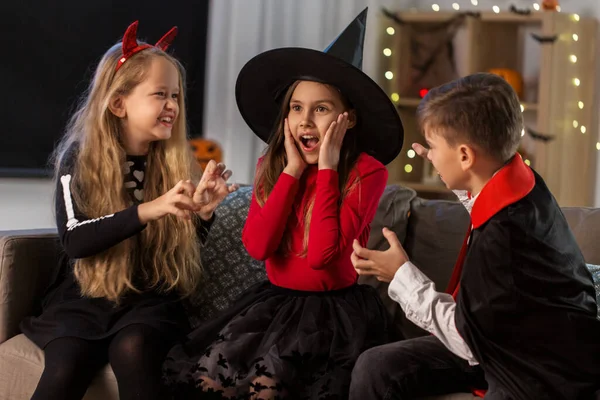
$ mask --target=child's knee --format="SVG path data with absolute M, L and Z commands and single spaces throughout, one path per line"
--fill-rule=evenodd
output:
M 375 378 L 379 371 L 378 364 L 382 361 L 380 360 L 381 352 L 376 348 L 372 348 L 362 353 L 358 358 L 354 366 L 352 373 L 352 385 L 370 385 L 372 380 Z
M 267 399 L 282 398 L 282 388 L 278 385 L 278 381 L 274 378 L 262 377 L 256 377 L 250 385 L 250 389 L 251 399 Z

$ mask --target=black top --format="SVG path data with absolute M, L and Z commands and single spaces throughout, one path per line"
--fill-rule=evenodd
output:
M 151 288 L 144 288 L 141 274 L 134 276 L 134 281 L 142 293 L 127 293 L 118 304 L 103 298 L 89 298 L 81 296 L 80 287 L 73 274 L 73 259 L 92 256 L 106 250 L 122 241 L 140 233 L 145 227 L 139 220 L 137 209 L 143 198 L 145 168 L 146 162 L 145 156 L 127 156 L 124 168 L 126 189 L 131 197 L 131 206 L 119 212 L 92 219 L 82 214 L 71 193 L 71 181 L 73 170 L 74 152 L 66 157 L 61 167 L 55 201 L 57 226 L 61 243 L 65 253 L 43 300 L 41 316 L 26 318 L 21 325 L 22 331 L 41 348 L 55 338 L 69 336 L 91 340 L 107 338 L 115 334 L 125 326 L 136 323 L 147 324 L 159 330 L 169 337 L 184 333 L 188 328 L 186 315 L 177 292 L 161 293 Z M 197 227 L 200 240 L 204 243 L 214 218 L 209 221 L 204 221 Z
M 126 162 L 123 167 L 125 176 L 125 187 L 131 198 L 133 204 L 122 211 L 92 219 L 87 217 L 81 213 L 71 194 L 71 182 L 73 170 L 74 154 L 65 159 L 57 189 L 56 205 L 56 220 L 61 243 L 67 255 L 72 259 L 89 257 L 104 251 L 126 239 L 130 238 L 143 230 L 145 226 L 140 223 L 137 210 L 138 205 L 143 201 L 143 196 L 146 161 L 146 156 L 127 156 Z M 209 221 L 202 221 L 198 228 L 198 233 L 202 243 L 206 238 L 213 220 Z
M 489 385 L 489 394 L 494 398 L 530 400 L 588 399 L 593 391 L 600 389 L 600 323 L 597 319 L 597 305 L 592 279 L 580 250 L 561 210 L 540 176 L 535 173 L 535 186 L 525 197 L 500 211 L 473 232 L 470 247 L 464 262 L 457 304 L 456 322 L 458 330 L 483 368 Z

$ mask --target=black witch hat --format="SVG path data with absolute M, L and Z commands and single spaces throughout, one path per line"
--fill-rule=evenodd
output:
M 266 142 L 274 131 L 274 125 L 280 111 L 283 95 L 291 84 L 297 80 L 310 80 L 333 85 L 345 95 L 356 111 L 361 134 L 359 141 L 361 150 L 377 159 L 384 164 L 391 162 L 400 152 L 403 144 L 403 126 L 395 107 L 386 94 L 372 79 L 361 70 L 366 27 L 367 7 L 348 26 L 323 52 L 304 48 L 281 48 L 263 52 L 247 62 L 238 75 L 235 92 L 238 107 L 243 118 L 256 135 Z

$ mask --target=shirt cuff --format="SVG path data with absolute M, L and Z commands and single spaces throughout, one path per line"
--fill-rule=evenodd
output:
M 431 280 L 424 274 L 413 264 L 409 261 L 407 261 L 399 268 L 390 284 L 388 288 L 388 294 L 393 300 L 405 305 L 413 293 Z
M 317 185 L 326 185 L 332 187 L 338 188 L 339 175 L 337 171 L 332 169 L 319 169 L 317 175 L 316 181 Z

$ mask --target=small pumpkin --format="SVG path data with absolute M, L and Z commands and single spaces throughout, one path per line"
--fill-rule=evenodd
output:
M 543 0 L 541 5 L 543 10 L 548 11 L 557 11 L 557 9 L 559 6 L 559 1 L 557 0 Z
M 490 73 L 498 75 L 505 79 L 512 87 L 517 94 L 520 99 L 523 97 L 523 78 L 519 72 L 511 69 L 505 68 L 495 68 L 487 71 Z
M 207 165 L 210 160 L 215 160 L 217 163 L 222 162 L 222 150 L 217 142 L 209 139 L 197 138 L 188 140 L 195 158 L 203 170 L 205 169 Z

